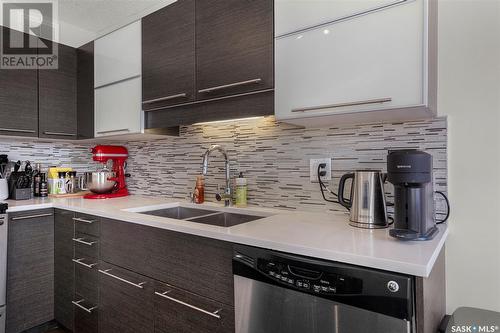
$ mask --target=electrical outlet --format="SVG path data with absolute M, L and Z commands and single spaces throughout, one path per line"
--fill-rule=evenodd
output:
M 322 170 L 326 171 L 326 175 L 320 178 L 324 181 L 328 181 L 331 180 L 331 158 L 323 158 L 321 159 L 310 159 L 310 181 L 316 183 L 318 183 L 317 172 L 318 174 L 318 165 L 323 163 L 327 166 Z

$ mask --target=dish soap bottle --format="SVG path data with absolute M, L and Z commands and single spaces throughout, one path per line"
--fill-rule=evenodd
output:
M 194 191 L 194 201 L 196 204 L 200 204 L 204 203 L 204 181 L 203 176 L 197 176 L 196 183 Z
M 240 172 L 239 176 L 236 179 L 236 190 L 235 194 L 236 198 L 235 199 L 236 203 L 235 203 L 237 207 L 246 207 L 247 205 L 247 190 L 248 188 L 247 183 L 247 179 L 243 177 L 243 172 Z

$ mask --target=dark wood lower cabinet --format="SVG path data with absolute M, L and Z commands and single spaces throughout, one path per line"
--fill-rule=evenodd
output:
M 18 333 L 50 321 L 54 318 L 54 216 L 52 209 L 13 213 L 9 214 L 8 226 L 7 279 L 6 333 Z
M 74 284 L 73 249 L 73 242 L 74 232 L 73 219 L 74 213 L 69 211 L 55 209 L 55 243 L 54 256 L 55 260 L 54 295 L 55 300 L 54 309 L 55 320 L 68 329 L 73 330 L 74 315 L 72 303 L 74 295 Z
M 107 219 L 103 219 L 101 226 L 100 248 L 101 260 L 129 269 L 159 281 L 164 282 L 205 297 L 233 306 L 234 300 L 232 266 L 232 244 L 227 242 L 160 229 L 136 224 Z
M 152 280 L 146 277 L 104 262 L 100 262 L 99 269 L 99 332 L 112 333 L 150 333 L 154 331 L 153 300 L 153 292 L 154 288 Z
M 163 283 L 155 282 L 154 304 L 155 310 L 154 324 L 156 333 L 169 333 L 173 332 L 178 333 L 230 333 L 234 332 L 234 309 L 226 305 L 198 295 L 185 291 Z
M 76 303 L 79 305 L 74 305 L 75 312 L 74 329 L 74 333 L 98 333 L 98 318 L 99 314 L 97 305 L 84 299 L 84 297 L 78 294 L 75 294 Z

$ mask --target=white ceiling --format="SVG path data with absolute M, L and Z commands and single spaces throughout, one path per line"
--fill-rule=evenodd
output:
M 59 40 L 60 42 L 74 47 L 78 47 L 136 20 L 163 7 L 176 1 L 177 0 L 59 0 L 58 4 L 60 32 Z

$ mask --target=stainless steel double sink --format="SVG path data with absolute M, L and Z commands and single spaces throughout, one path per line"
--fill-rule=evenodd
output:
M 229 227 L 253 221 L 267 217 L 268 216 L 259 216 L 233 212 L 186 207 L 180 206 L 173 207 L 153 210 L 141 212 L 138 213 L 149 215 L 175 219 L 224 227 Z

